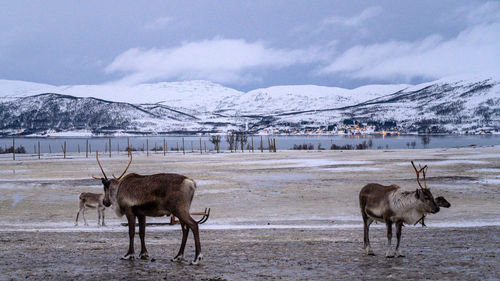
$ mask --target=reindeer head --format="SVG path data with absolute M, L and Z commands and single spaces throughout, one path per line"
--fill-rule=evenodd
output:
M 440 197 L 435 198 L 435 200 L 438 206 L 441 207 L 447 208 L 451 207 L 451 204 L 442 196 L 438 196 Z
M 95 179 L 101 180 L 104 190 L 104 194 L 103 205 L 107 207 L 109 207 L 113 202 L 116 197 L 117 189 L 119 185 L 120 181 L 125 174 L 128 169 L 129 168 L 132 161 L 132 155 L 130 150 L 129 149 L 129 154 L 130 160 L 127 166 L 123 172 L 118 178 L 113 175 L 113 179 L 108 179 L 103 169 L 98 157 L 98 151 L 96 151 L 96 159 L 99 166 L 103 175 L 103 178 L 101 178 L 93 176 L 94 180 Z
M 440 209 L 433 196 L 430 190 L 426 184 L 426 171 L 428 168 L 426 164 L 423 168 L 419 164 L 419 168 L 418 170 L 412 160 L 411 162 L 413 167 L 416 173 L 417 177 L 417 182 L 419 186 L 416 191 L 415 196 L 420 202 L 420 208 L 422 212 L 429 213 L 437 213 Z M 424 181 L 424 186 L 420 183 L 419 176 L 422 172 Z

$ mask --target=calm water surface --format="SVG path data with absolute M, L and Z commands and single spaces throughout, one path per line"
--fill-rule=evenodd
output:
M 500 135 L 474 135 L 466 136 L 462 135 L 444 136 L 411 136 L 291 136 L 275 136 L 278 150 L 291 149 L 295 145 L 312 144 L 316 150 L 319 145 L 325 149 L 330 149 L 332 144 L 340 146 L 348 144 L 354 146 L 363 142 L 372 143 L 371 149 L 401 149 L 424 148 L 451 148 L 475 145 L 482 146 L 500 145 Z M 39 141 L 41 153 L 61 153 L 65 141 L 69 152 L 78 152 L 78 148 L 84 154 L 87 140 L 91 151 L 104 151 L 109 144 L 109 138 L 103 137 L 82 138 L 78 137 L 52 137 L 47 138 L 25 137 L 15 139 L 15 146 L 23 145 L 28 153 L 34 153 Z M 164 140 L 169 151 L 176 150 L 178 146 L 181 151 L 184 138 L 185 151 L 200 151 L 200 136 L 161 136 L 140 137 L 111 137 L 111 143 L 112 151 L 123 150 L 130 144 L 132 148 L 139 150 L 148 148 L 152 151 L 156 148 L 159 151 L 163 151 Z M 202 150 L 214 150 L 213 144 L 209 141 L 209 137 L 203 136 L 201 140 Z M 12 138 L 0 138 L 0 146 L 4 149 L 12 146 Z M 226 150 L 230 148 L 225 136 L 221 136 L 221 149 Z M 253 136 L 254 147 L 257 151 L 260 147 L 261 136 Z M 269 136 L 262 136 L 264 148 L 266 150 Z M 251 146 L 253 138 L 249 137 L 244 149 Z

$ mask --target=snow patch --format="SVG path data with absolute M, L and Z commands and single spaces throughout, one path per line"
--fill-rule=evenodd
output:
M 40 228 L 32 224 L 4 224 L 0 225 L 3 231 L 8 232 L 96 232 L 126 232 L 127 230 L 124 226 L 112 225 L 108 222 L 108 226 L 104 227 L 91 226 L 74 226 L 73 223 L 48 223 L 42 224 Z M 200 230 L 243 230 L 266 229 L 293 229 L 316 230 L 341 229 L 362 229 L 362 224 L 360 220 L 357 224 L 336 224 L 300 225 L 269 224 L 264 225 L 260 224 L 205 224 L 200 225 Z M 443 222 L 437 223 L 427 222 L 428 227 L 453 228 L 486 227 L 489 226 L 500 226 L 500 221 L 459 221 L 455 222 Z M 173 226 L 167 225 L 165 226 L 148 227 L 148 232 L 167 231 L 180 231 L 180 225 Z M 377 228 L 386 228 L 381 224 L 371 226 Z
M 245 162 L 245 164 L 252 165 L 263 165 L 260 167 L 253 167 L 253 169 L 257 169 L 264 168 L 263 166 L 270 168 L 305 168 L 326 166 L 339 165 L 360 165 L 373 163 L 371 161 L 359 160 L 339 160 L 317 159 L 284 159 L 282 160 L 267 160 L 251 161 Z

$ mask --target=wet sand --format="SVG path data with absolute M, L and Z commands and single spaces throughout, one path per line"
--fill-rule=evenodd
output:
M 0 271 L 2 279 L 57 280 L 207 280 L 218 278 L 232 280 L 395 280 L 421 280 L 425 279 L 442 280 L 491 280 L 500 278 L 498 244 L 500 227 L 482 227 L 478 228 L 404 228 L 402 245 L 406 257 L 389 259 L 384 256 L 385 235 L 383 227 L 372 230 L 372 243 L 376 256 L 367 256 L 362 253 L 362 229 L 312 230 L 246 230 L 202 231 L 201 235 L 204 258 L 201 265 L 195 266 L 170 261 L 177 251 L 180 241 L 180 231 L 156 232 L 147 233 L 150 261 L 139 260 L 125 261 L 118 258 L 125 253 L 128 242 L 127 234 L 115 232 L 91 233 L 73 232 L 64 233 L 44 232 L 0 233 L 1 246 Z M 191 260 L 195 254 L 190 238 L 185 257 Z
M 208 222 L 201 226 L 201 242 L 205 258 L 200 266 L 169 262 L 180 246 L 181 231 L 179 226 L 151 227 L 147 229 L 146 240 L 152 261 L 122 261 L 118 258 L 127 251 L 128 238 L 127 229 L 119 225 L 126 219 L 116 217 L 110 209 L 105 212 L 108 227 L 96 228 L 96 210 L 88 211 L 87 218 L 91 226 L 73 227 L 80 192 L 100 192 L 103 188 L 89 176 L 100 174 L 94 159 L 71 154 L 68 159 L 59 159 L 57 155 L 45 160 L 23 158 L 14 162 L 5 157 L 0 157 L 0 279 L 55 279 L 59 280 L 80 279 L 207 280 L 211 279 L 248 280 L 376 279 L 445 280 L 498 279 L 500 263 L 498 253 L 500 222 L 500 146 L 479 148 L 375 151 L 323 151 L 319 152 L 283 151 L 276 153 L 232 153 L 201 155 L 197 154 L 135 155 L 130 171 L 139 173 L 178 172 L 193 178 L 199 183 L 191 211 L 198 211 L 211 206 L 212 214 Z M 406 258 L 385 259 L 385 229 L 378 225 L 371 230 L 372 246 L 377 256 L 369 257 L 362 254 L 362 232 L 357 195 L 362 186 L 370 182 L 399 185 L 412 191 L 417 187 L 410 160 L 429 165 L 428 184 L 435 196 L 443 195 L 453 206 L 425 219 L 428 227 L 410 226 L 403 229 L 402 247 Z M 108 175 L 120 173 L 126 164 L 126 154 L 101 159 Z M 186 258 L 194 258 L 193 240 L 189 236 Z M 158 218 L 148 222 L 166 222 L 167 218 Z

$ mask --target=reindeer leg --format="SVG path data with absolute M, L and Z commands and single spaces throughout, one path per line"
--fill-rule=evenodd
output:
M 82 215 L 84 219 L 84 225 L 87 226 L 88 226 L 88 225 L 85 215 L 87 207 L 86 209 L 85 205 L 82 212 Z
M 139 256 L 140 259 L 147 260 L 149 257 L 146 247 L 145 242 L 145 233 L 146 221 L 146 217 L 144 216 L 138 216 L 139 228 L 139 234 L 141 242 L 141 252 Z
M 82 211 L 82 209 L 81 207 L 77 213 L 75 222 L 75 226 L 78 226 L 78 220 L 79 216 Z
M 189 232 L 189 228 L 188 227 L 185 223 L 181 221 L 181 225 L 182 233 L 183 234 L 182 239 L 181 246 L 178 253 L 171 261 L 176 262 L 184 261 L 185 260 L 183 254 L 184 256 L 184 251 L 188 236 Z
M 136 216 L 132 214 L 126 214 L 127 218 L 129 227 L 129 249 L 127 253 L 120 259 L 124 260 L 129 259 L 133 259 L 135 258 L 134 255 L 135 254 L 134 249 L 134 242 L 135 228 Z
M 103 207 L 101 212 L 102 216 L 102 224 L 100 225 L 105 226 L 106 226 L 105 221 L 104 223 L 105 212 L 105 208 Z
M 400 221 L 396 223 L 396 226 L 397 242 L 395 256 L 398 257 L 404 257 L 404 255 L 399 251 L 401 236 L 403 223 L 404 222 Z
M 185 223 L 188 227 L 193 232 L 195 243 L 195 257 L 191 264 L 196 265 L 202 260 L 203 256 L 201 253 L 201 248 L 199 236 L 199 232 L 198 225 L 195 220 L 191 217 L 188 211 L 181 211 L 176 215 L 181 222 Z
M 394 254 L 391 248 L 392 232 L 392 222 L 390 221 L 386 221 L 387 233 L 387 240 L 388 238 L 387 246 L 386 257 L 389 258 L 393 258 L 394 256 Z
M 98 220 L 97 224 L 98 228 L 100 226 L 101 212 L 100 208 L 98 206 L 97 208 Z
M 371 248 L 369 238 L 369 228 L 371 224 L 373 221 L 373 219 L 372 219 L 367 216 L 366 215 L 366 220 L 365 217 L 363 217 L 364 221 L 364 248 L 367 255 L 371 255 L 373 256 L 375 255 L 372 249 Z

